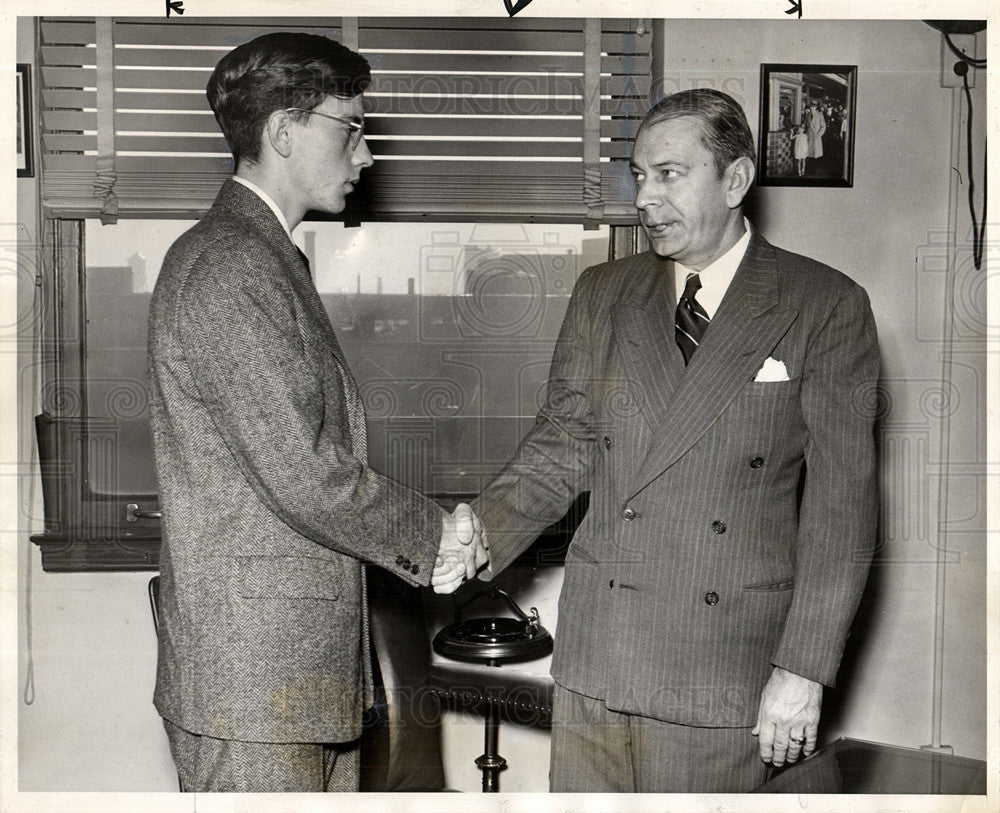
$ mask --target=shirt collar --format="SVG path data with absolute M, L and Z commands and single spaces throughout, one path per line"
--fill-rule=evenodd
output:
M 270 196 L 255 184 L 248 180 L 235 174 L 232 179 L 237 182 L 243 185 L 259 196 L 275 215 L 281 225 L 291 240 L 291 232 L 284 214 Z
M 699 304 L 705 309 L 709 316 L 713 317 L 723 298 L 746 252 L 750 241 L 751 229 L 749 221 L 743 217 L 745 231 L 739 240 L 724 254 L 698 273 L 702 286 L 696 297 Z M 687 276 L 695 271 L 675 261 L 674 265 L 675 283 L 675 300 L 679 301 L 685 287 Z

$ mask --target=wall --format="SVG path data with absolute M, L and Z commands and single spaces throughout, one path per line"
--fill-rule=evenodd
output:
M 967 305 L 956 325 L 955 381 L 949 457 L 943 464 L 933 393 L 941 374 L 943 267 L 947 227 L 952 92 L 938 87 L 939 34 L 920 22 L 858 23 L 668 21 L 663 49 L 668 80 L 679 88 L 706 83 L 740 95 L 754 124 L 758 115 L 758 63 L 831 61 L 859 66 L 857 149 L 853 189 L 765 189 L 754 202 L 756 222 L 774 243 L 815 256 L 851 274 L 868 289 L 880 328 L 888 402 L 883 435 L 891 440 L 883 484 L 888 535 L 876 567 L 836 701 L 825 721 L 825 732 L 918 747 L 930 742 L 934 588 L 940 475 L 948 482 L 949 547 L 956 560 L 947 568 L 943 740 L 962 756 L 985 757 L 985 521 L 980 479 L 970 476 L 985 455 L 983 393 L 985 356 L 975 338 L 985 287 L 961 253 L 959 289 Z M 148 574 L 42 574 L 37 550 L 26 539 L 31 516 L 40 516 L 36 485 L 33 510 L 19 516 L 19 682 L 26 675 L 26 605 L 30 601 L 35 703 L 18 705 L 20 790 L 98 790 L 171 791 L 176 787 L 165 738 L 150 702 L 156 654 L 145 589 Z M 518 765 L 508 772 L 506 790 L 545 790 L 547 743 L 537 733 L 508 727 L 501 731 L 501 752 Z M 479 724 L 454 716 L 445 740 L 449 784 L 467 791 L 478 788 L 478 773 L 470 764 L 483 746 Z M 37 230 L 35 181 L 18 181 L 18 219 L 32 235 Z M 19 381 L 20 456 L 27 460 L 31 431 L 31 383 Z M 30 312 L 33 284 L 28 274 L 19 289 L 19 313 Z M 550 607 L 560 579 L 550 573 L 537 598 Z M 981 75 L 975 94 L 979 133 L 983 133 L 985 94 Z M 31 61 L 31 32 L 19 31 L 19 61 Z M 966 243 L 968 215 L 958 211 L 958 233 Z

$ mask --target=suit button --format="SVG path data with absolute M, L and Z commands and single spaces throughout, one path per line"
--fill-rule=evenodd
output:
M 629 506 L 624 508 L 621 514 L 622 519 L 627 522 L 632 520 L 639 514 L 631 507 Z
M 712 529 L 714 533 L 720 535 L 725 533 L 727 529 L 726 525 L 722 520 L 717 520 L 712 523 Z
M 719 597 L 717 593 L 713 591 L 709 591 L 711 592 L 706 593 L 704 598 L 706 605 L 713 606 L 717 604 L 719 600 Z
M 603 441 L 604 445 L 606 449 L 610 450 L 612 446 L 612 439 L 608 436 L 604 436 Z
M 750 459 L 749 464 L 751 468 L 756 469 L 760 468 L 764 464 L 764 459 L 759 456 L 755 456 Z
M 419 565 L 414 564 L 410 567 L 410 571 L 413 575 L 417 575 L 419 572 Z
M 398 566 L 403 566 L 403 564 L 405 560 L 403 556 L 399 554 L 396 558 L 395 563 Z

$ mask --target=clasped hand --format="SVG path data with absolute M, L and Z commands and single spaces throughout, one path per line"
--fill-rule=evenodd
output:
M 479 569 L 489 561 L 488 548 L 485 539 L 482 523 L 468 504 L 460 503 L 452 515 L 445 515 L 440 545 L 436 558 L 431 580 L 431 584 L 437 593 L 445 594 L 454 592 L 465 580 L 473 578 Z

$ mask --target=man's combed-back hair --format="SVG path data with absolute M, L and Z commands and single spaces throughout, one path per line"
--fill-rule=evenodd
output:
M 313 109 L 330 96 L 346 99 L 353 98 L 366 90 L 371 80 L 370 66 L 365 58 L 337 42 L 318 35 L 288 32 L 263 35 L 234 49 L 217 64 L 206 87 L 209 103 L 237 163 L 242 160 L 253 162 L 259 160 L 263 127 L 273 111 L 290 108 Z
M 754 141 L 743 108 L 730 96 L 717 90 L 704 88 L 677 92 L 664 98 L 650 108 L 640 126 L 640 131 L 663 121 L 688 116 L 698 119 L 701 123 L 703 143 L 713 156 L 720 176 L 738 158 L 745 157 L 754 162 L 755 156 Z

